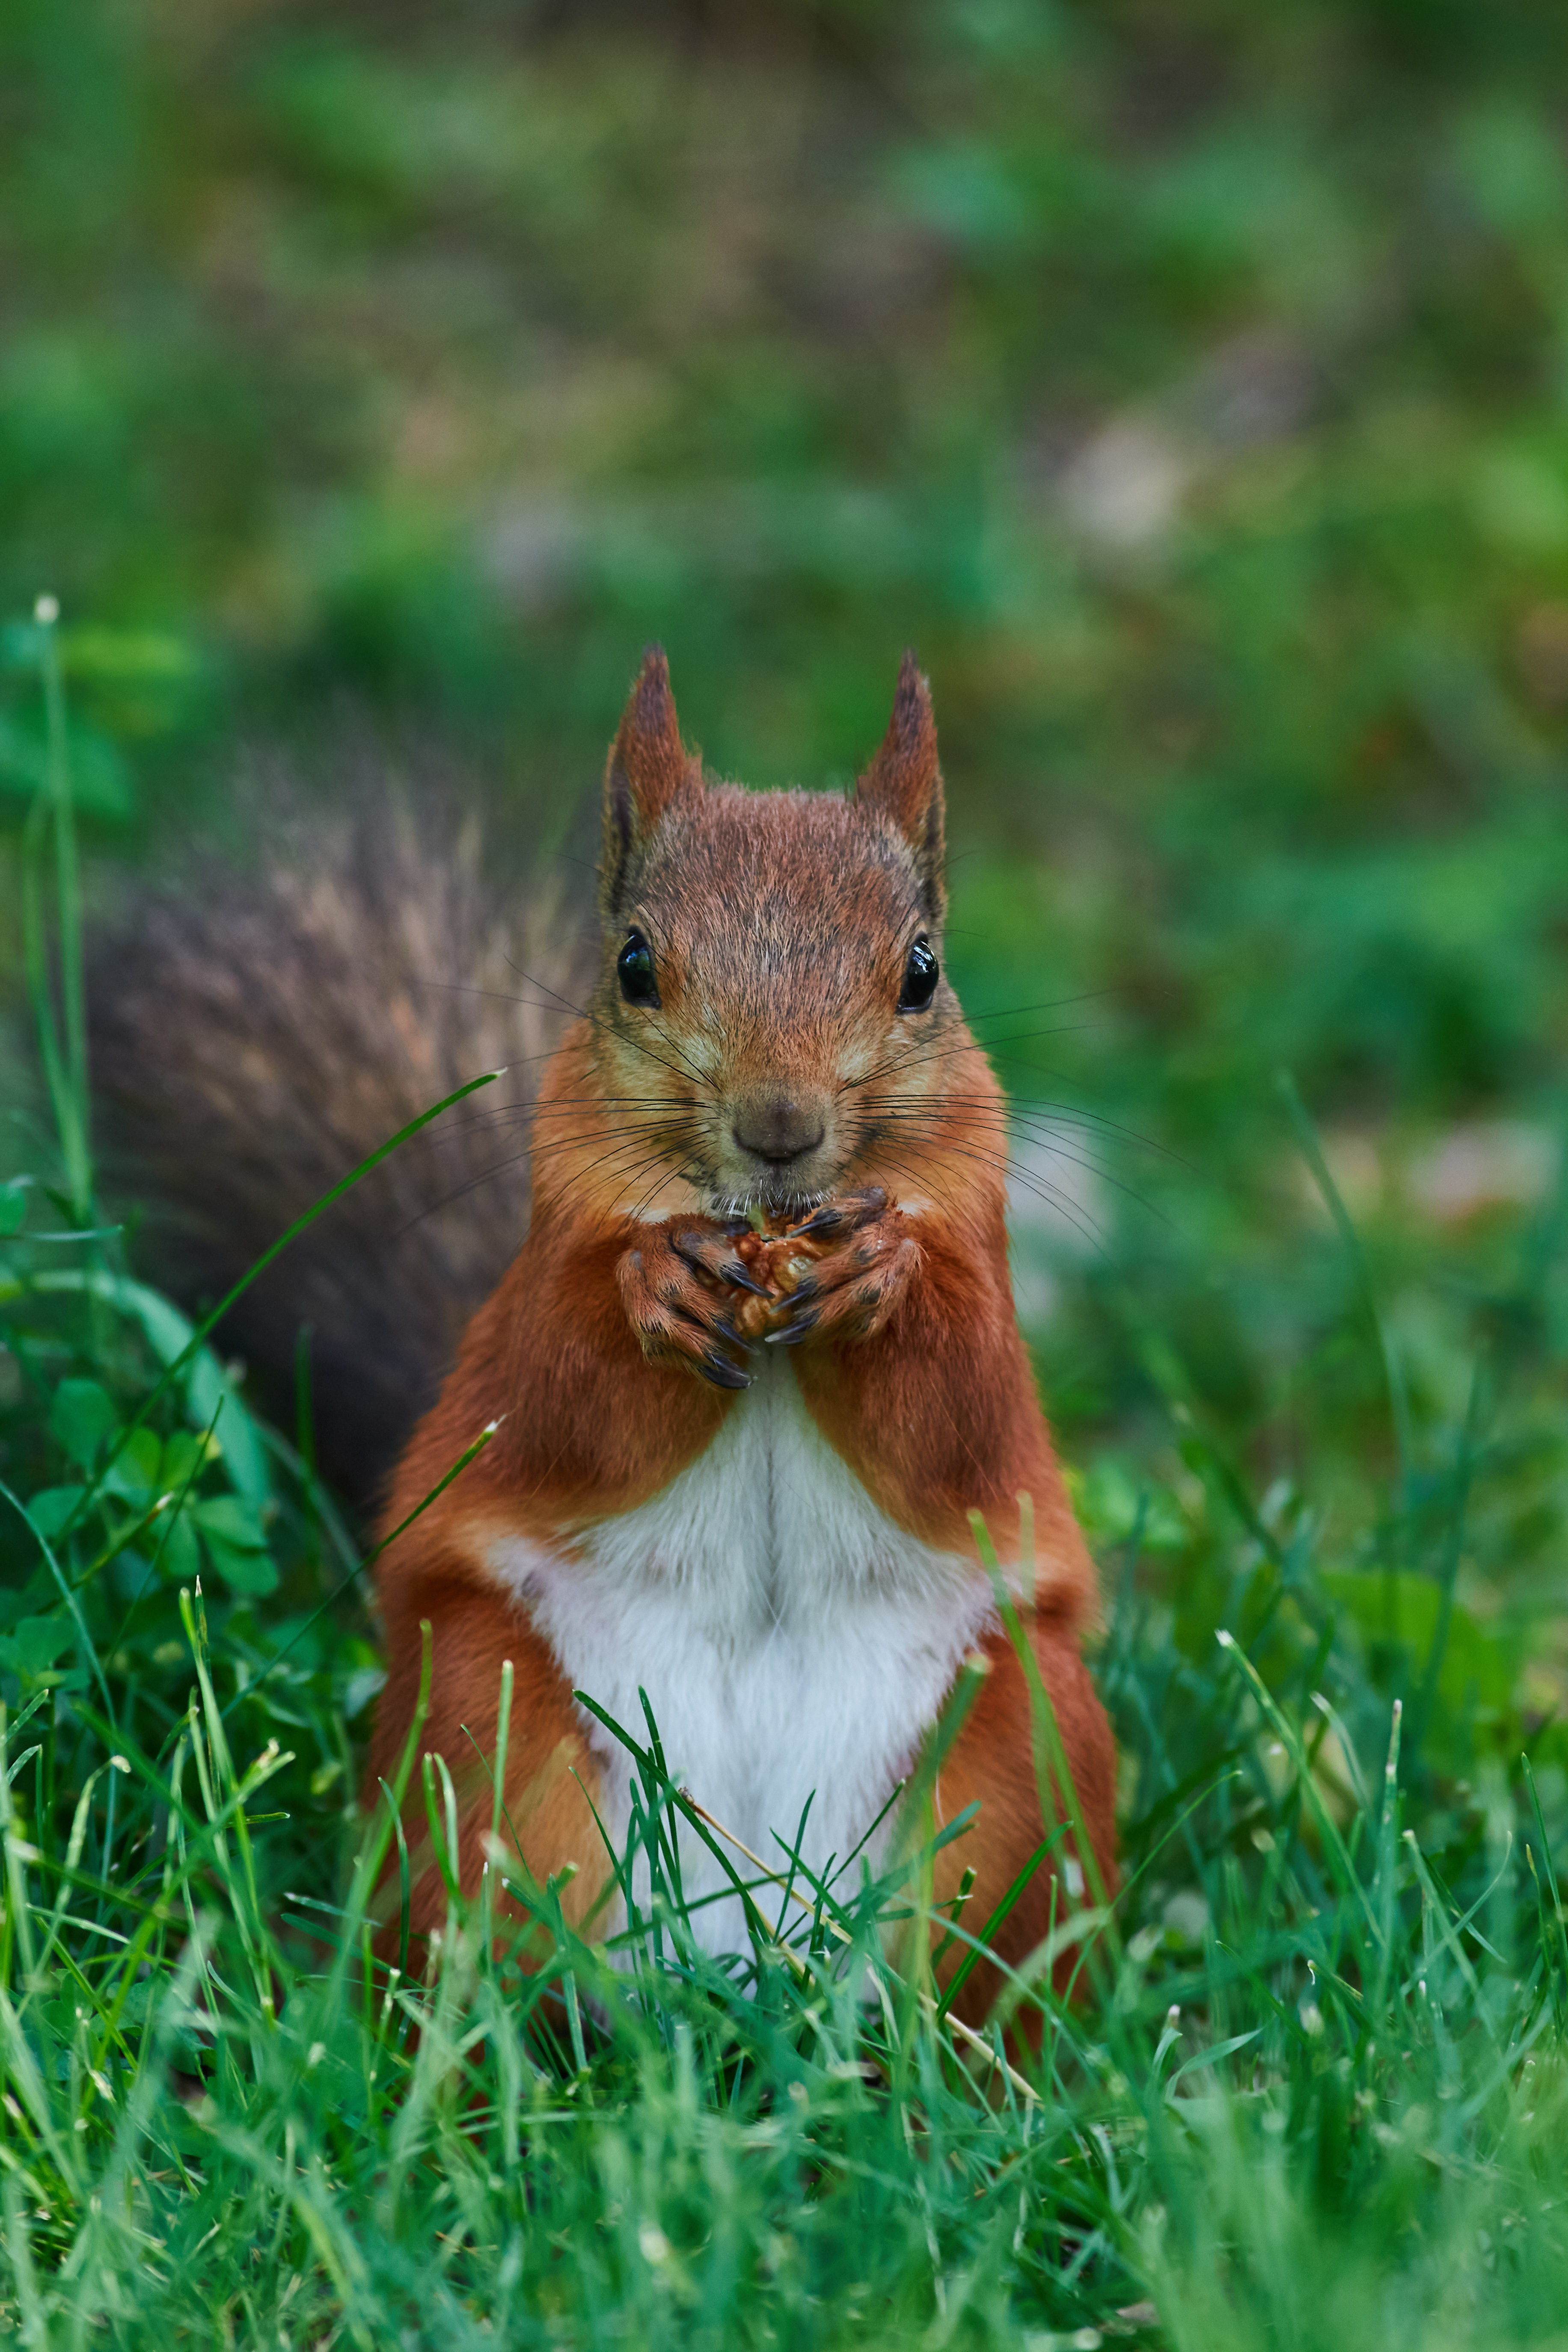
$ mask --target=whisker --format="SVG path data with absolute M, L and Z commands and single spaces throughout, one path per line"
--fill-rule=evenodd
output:
M 1109 1237 L 1079 1207 L 1058 1189 L 1010 1168 L 1005 1158 L 999 1158 L 976 1150 L 945 1145 L 941 1148 L 944 1153 L 992 1170 L 1008 1181 L 1021 1183 L 1072 1224 L 1097 1255 L 1104 1256 Z M 916 1156 L 916 1181 L 927 1181 L 918 1169 L 921 1147 L 917 1139 L 911 1145 Z
M 538 1163 L 601 1139 L 606 1131 L 602 1124 L 596 1123 L 565 1132 L 557 1129 L 542 1134 L 534 1129 L 524 1154 Z M 647 1118 L 617 1122 L 613 1132 L 637 1141 L 656 1136 L 674 1139 L 697 1134 L 700 1123 L 689 1118 Z M 427 1160 L 437 1160 L 444 1148 L 450 1152 L 469 1147 L 477 1136 L 489 1135 L 500 1142 L 507 1132 L 505 1124 L 498 1121 L 494 1125 L 454 1131 L 449 1137 L 436 1136 L 427 1140 L 416 1138 L 416 1144 L 424 1144 Z M 520 1110 L 514 1131 L 523 1127 L 526 1115 Z
M 993 1150 L 986 1150 L 984 1130 L 967 1121 L 969 1139 L 966 1143 L 950 1131 L 932 1134 L 931 1129 L 942 1123 L 913 1112 L 903 1114 L 888 1113 L 889 1126 L 881 1128 L 876 1149 L 885 1149 L 881 1137 L 921 1153 L 927 1162 L 942 1158 L 963 1158 L 994 1168 L 1010 1181 L 1036 1192 L 1072 1220 L 1087 1214 L 1082 1206 L 1037 1171 L 1024 1169 L 1009 1140 L 1004 1118 L 996 1118 Z M 1117 1190 L 1129 1190 L 1098 1164 L 1058 1144 L 1061 1158 L 1079 1166 Z
M 1089 1149 L 1089 1140 L 1061 1123 L 1002 1118 L 996 1121 L 998 1141 L 1017 1139 L 1067 1160 L 1113 1183 L 1117 1181 L 1109 1164 Z M 889 1105 L 882 1114 L 891 1119 L 963 1130 L 975 1123 L 971 1113 L 946 1113 L 942 1108 L 914 1106 L 907 1109 Z
M 661 1153 L 652 1155 L 629 1173 L 607 1205 L 608 1211 L 613 1212 L 628 1189 L 637 1183 L 647 1170 L 658 1164 L 666 1156 Z M 635 1202 L 627 1215 L 635 1214 L 641 1202 Z M 691 1181 L 683 1171 L 672 1171 L 668 1172 L 681 1174 L 684 1181 Z
M 1036 1042 L 1038 1038 L 1081 1034 L 1083 1024 L 1022 1033 L 1004 1040 L 973 1039 L 966 1031 L 949 1032 L 947 1040 L 927 1044 L 925 1040 L 885 1059 L 858 1082 L 863 1085 L 875 1084 L 882 1077 L 923 1066 L 930 1061 L 954 1058 L 967 1051 L 979 1049 L 987 1054 L 1003 1053 L 1009 1045 Z
M 514 1155 L 473 1177 L 418 1211 L 395 1230 L 389 1241 L 394 1244 L 432 1216 L 478 1190 L 509 1169 L 523 1164 L 529 1160 L 530 1154 L 526 1151 Z
M 548 1115 L 563 1106 L 593 1106 L 602 1108 L 624 1107 L 632 1108 L 673 1107 L 680 1098 L 668 1096 L 620 1097 L 595 1092 L 575 1097 L 566 1096 L 556 1097 L 539 1105 L 541 1115 Z
M 1110 1171 L 1113 1137 L 1090 1122 L 1040 1117 L 1007 1117 L 1002 1123 L 1009 1137 L 1070 1157 L 1079 1157 L 1082 1165 Z M 933 1125 L 962 1125 L 967 1123 L 970 1114 L 947 1114 L 938 1110 L 931 1115 Z M 894 1111 L 889 1115 L 915 1118 L 926 1115 L 912 1107 L 908 1112 Z
M 700 1086 L 707 1086 L 711 1092 L 711 1083 L 693 1062 L 678 1041 L 672 1037 L 664 1024 L 649 1021 L 649 1025 L 676 1055 L 694 1081 Z
M 595 1131 L 579 1137 L 559 1139 L 547 1146 L 536 1146 L 531 1155 L 535 1164 L 541 1166 L 570 1157 L 572 1152 L 600 1139 Z M 660 1129 L 657 1135 L 658 1149 L 668 1153 L 679 1150 L 682 1146 L 698 1139 L 699 1130 L 692 1127 L 688 1129 Z M 635 1148 L 656 1140 L 655 1135 L 647 1130 L 619 1132 L 611 1148 Z
M 609 1025 L 586 1008 L 576 1006 L 532 975 L 528 974 L 507 956 L 505 960 L 517 975 L 530 985 L 538 988 L 594 1028 L 603 1031 L 609 1030 Z M 674 1076 L 682 1075 L 678 1069 L 636 1038 L 626 1037 L 624 1041 Z M 695 1079 L 699 1085 L 708 1085 L 701 1074 L 688 1065 L 685 1075 Z M 621 1035 L 620 1032 L 609 1031 L 611 1034 Z
M 972 1029 L 978 1022 L 1021 1017 L 1039 1012 L 1061 1010 L 1075 1005 L 1101 1000 L 1117 992 L 1113 987 L 1104 988 L 1017 1007 L 996 1008 L 976 1013 L 965 1006 L 965 1017 Z
M 1058 1150 L 1061 1157 L 1079 1166 L 1173 1231 L 1173 1222 L 1140 1191 L 1112 1174 L 1108 1169 L 1061 1146 L 1054 1144 L 1050 1148 Z M 1045 1183 L 1044 1198 L 1050 1192 L 1047 1181 L 1016 1165 L 1016 1155 L 1005 1150 L 992 1164 L 1005 1171 L 1010 1180 L 1039 1192 Z M 927 1149 L 959 1152 L 963 1148 L 945 1139 L 927 1145 Z M 1066 1201 L 1063 1194 L 1057 1206 Z
M 432 1147 L 528 1120 L 543 1129 L 544 1110 L 535 1104 L 522 1103 L 499 1107 L 467 1119 L 440 1124 L 416 1140 Z M 650 1102 L 646 1108 L 638 1107 L 630 1118 L 624 1117 L 614 1123 L 620 1125 L 636 1123 L 652 1126 L 671 1118 L 690 1118 L 693 1115 L 687 1108 L 674 1104 L 660 1106 Z M 581 1117 L 595 1106 L 589 1097 L 571 1104 L 544 1107 L 553 1116 Z M 552 1136 L 560 1130 L 545 1129 Z
M 464 993 L 517 1005 L 525 1009 L 561 1015 L 569 1013 L 583 1017 L 566 999 L 556 997 L 554 1003 L 543 1003 L 506 992 L 476 984 L 435 980 L 425 975 L 405 973 L 401 976 L 406 985 L 445 992 Z M 545 985 L 525 973 L 519 974 L 531 985 L 542 988 Z
M 564 1199 L 572 1182 L 582 1182 L 607 1164 L 612 1164 L 621 1152 L 637 1150 L 641 1139 L 631 1140 L 623 1139 L 610 1150 L 575 1172 L 567 1181 L 546 1198 L 541 1195 L 541 1206 L 555 1207 Z M 651 1166 L 661 1160 L 668 1162 L 672 1155 L 662 1145 L 660 1150 L 647 1156 L 633 1175 L 632 1181 L 643 1167 Z M 678 1167 L 671 1170 L 672 1174 L 680 1172 Z M 613 1199 L 620 1198 L 619 1192 Z
M 1071 1149 L 1056 1139 L 1026 1134 L 1022 1140 L 1083 1170 L 1107 1184 L 1116 1186 L 1119 1181 L 1110 1170 L 1096 1158 Z M 997 1149 L 1006 1156 L 1010 1162 L 1020 1155 L 1010 1130 L 1004 1130 L 995 1137 Z M 943 1148 L 949 1139 L 931 1139 L 931 1148 Z M 915 1124 L 911 1116 L 905 1131 Z
M 1154 1151 L 1166 1149 L 1149 1138 L 1081 1104 L 1070 1103 L 1059 1097 L 1034 1097 L 1005 1091 L 1003 1101 L 1009 1115 L 1049 1117 L 1066 1122 L 1098 1125 L 1109 1129 Z M 906 1097 L 889 1095 L 887 1100 L 907 1100 L 914 1104 L 931 1103 L 937 1108 L 984 1106 L 995 1098 L 989 1095 L 969 1095 L 951 1091 L 935 1097 L 911 1093 Z
M 468 1179 L 416 1213 L 392 1234 L 393 1242 L 433 1214 L 474 1192 L 499 1176 L 525 1162 L 535 1168 L 552 1159 L 560 1157 L 584 1141 L 592 1141 L 599 1131 L 594 1129 L 576 1138 L 552 1138 L 542 1146 L 535 1142 L 529 1150 L 510 1155 Z M 634 1135 L 621 1134 L 599 1159 L 579 1172 L 584 1178 L 624 1150 L 636 1150 L 646 1139 L 641 1131 Z M 678 1127 L 661 1137 L 659 1158 L 672 1147 L 678 1148 L 684 1137 Z M 690 1132 L 695 1136 L 700 1129 L 691 1122 Z M 539 1205 L 544 1205 L 544 1195 L 538 1195 Z M 564 1188 L 553 1198 L 564 1197 Z
M 1035 1108 L 1005 1097 L 907 1094 L 881 1094 L 871 1097 L 869 1107 L 881 1116 L 926 1120 L 933 1124 L 994 1126 L 998 1131 L 1020 1131 L 1037 1139 L 1065 1135 L 1077 1143 L 1104 1140 L 1103 1129 L 1110 1124 L 1068 1109 Z
M 1047 1120 L 1094 1128 L 1152 1153 L 1192 1173 L 1192 1164 L 1177 1152 L 1122 1123 L 1082 1105 L 1065 1102 L 1058 1097 L 1029 1097 L 1006 1091 L 1005 1105 L 1009 1119 Z M 941 1117 L 969 1106 L 990 1107 L 994 1097 L 947 1091 L 937 1097 L 915 1093 L 882 1095 L 879 1099 L 892 1105 L 903 1102 L 923 1108 L 929 1116 Z M 868 1087 L 872 1082 L 868 1078 L 859 1084 Z
M 952 1189 L 954 1179 L 951 1171 L 925 1169 L 894 1150 L 885 1150 L 879 1141 L 875 1147 L 878 1163 L 902 1172 L 932 1194 L 940 1205 L 951 1213 L 956 1208 Z

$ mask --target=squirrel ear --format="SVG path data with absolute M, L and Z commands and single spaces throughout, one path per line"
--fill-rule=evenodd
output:
M 898 826 L 914 852 L 925 908 L 933 920 L 940 920 L 945 907 L 944 869 L 944 802 L 934 718 L 928 682 L 919 670 L 913 652 L 906 650 L 901 662 L 892 713 L 883 742 L 857 789 L 857 801 L 885 814 Z
M 685 789 L 701 790 L 700 756 L 688 754 L 681 742 L 665 652 L 658 645 L 648 647 L 608 757 L 605 778 L 602 894 L 606 914 L 617 912 L 630 856 L 650 834 L 677 795 Z

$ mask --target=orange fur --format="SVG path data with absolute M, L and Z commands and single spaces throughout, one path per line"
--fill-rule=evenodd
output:
M 542 1085 L 535 1121 L 532 1226 L 502 1285 L 472 1321 L 443 1393 L 407 1446 L 386 1510 L 389 1528 L 409 1514 L 486 1424 L 504 1415 L 490 1446 L 384 1556 L 379 1580 L 392 1661 L 371 1771 L 390 1778 L 415 1707 L 423 1618 L 433 1626 L 434 1682 L 425 1745 L 444 1754 L 465 1795 L 460 1875 L 476 1883 L 491 1797 L 469 1740 L 490 1750 L 502 1657 L 517 1664 L 507 1791 L 530 1865 L 540 1879 L 574 1862 L 574 1916 L 582 1916 L 605 1876 L 588 1799 L 600 1777 L 563 1670 L 525 1612 L 494 1580 L 497 1541 L 541 1545 L 567 1565 L 594 1533 L 658 1497 L 712 1445 L 739 1405 L 750 1358 L 728 1320 L 722 1204 L 850 1203 L 796 1300 L 766 1305 L 775 1340 L 784 1333 L 810 1420 L 895 1530 L 960 1561 L 975 1558 L 968 1513 L 983 1511 L 1005 1563 L 1017 1563 L 1019 1493 L 1036 1502 L 1038 1615 L 1029 1621 L 1102 1874 L 1114 1871 L 1111 1737 L 1078 1650 L 1094 1605 L 1093 1570 L 1061 1482 L 1012 1306 L 1005 1224 L 1005 1117 L 1001 1093 L 944 985 L 929 1011 L 904 1014 L 891 1003 L 911 935 L 935 936 L 942 911 L 940 773 L 925 684 L 907 663 L 889 736 L 855 803 L 708 786 L 680 742 L 661 656 L 646 665 L 612 752 L 605 791 L 605 971 L 590 1013 L 564 1040 Z M 1042 1837 L 1024 1676 L 1002 1636 L 990 1635 L 991 1672 L 940 1779 L 943 1818 L 978 1799 L 978 1822 L 942 1856 L 938 1890 L 951 1895 L 966 1865 L 978 1874 L 965 1921 L 980 1925 Z M 658 1003 L 634 1008 L 616 991 L 615 955 L 628 929 L 651 942 Z M 1008 1921 L 999 1949 L 1013 1960 L 1040 1941 L 1053 1897 L 1044 1872 Z M 745 1139 L 759 1103 L 794 1156 L 760 1163 Z M 427 1930 L 445 1899 L 429 1867 L 416 1885 L 414 1924 Z M 977 1971 L 963 2005 L 978 2015 L 994 1986 Z
M 981 1811 L 972 1830 L 942 1850 L 937 1858 L 934 1892 L 938 1903 L 952 1903 L 967 1869 L 976 1874 L 961 1921 L 970 1934 L 979 1934 L 1046 1833 L 1031 1733 L 1029 1693 L 1025 1671 L 1005 1634 L 998 1632 L 983 1645 L 990 1673 L 938 1776 L 935 1811 L 940 1826 L 977 1801 Z M 1110 1727 L 1080 1654 L 1075 1630 L 1054 1617 L 1024 1622 L 1054 1711 L 1100 1878 L 1108 1893 L 1115 1887 L 1115 1753 Z M 992 1941 L 999 1959 L 1016 1969 L 1080 1904 L 1052 1872 L 1041 1870 Z M 957 2007 L 970 2020 L 984 2016 L 1005 1981 L 1000 1970 L 982 1961 L 963 1989 Z M 1076 1948 L 1058 1954 L 1052 1972 L 1059 1990 L 1079 1963 Z M 1053 1791 L 1058 1822 L 1067 1810 L 1066 1793 Z M 945 1974 L 959 1966 L 965 1947 L 953 1950 Z M 1069 1839 L 1060 1849 L 1085 1867 Z

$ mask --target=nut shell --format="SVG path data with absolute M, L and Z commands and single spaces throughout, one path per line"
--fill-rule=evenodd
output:
M 785 1305 L 811 1267 L 830 1244 L 822 1239 L 793 1234 L 788 1214 L 768 1218 L 765 1233 L 751 1233 L 738 1238 L 736 1254 L 752 1277 L 764 1286 L 767 1297 L 742 1293 L 731 1315 L 737 1329 L 748 1340 L 758 1339 L 780 1321 Z

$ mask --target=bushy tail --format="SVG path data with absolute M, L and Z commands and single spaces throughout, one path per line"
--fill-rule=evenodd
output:
M 253 1286 L 219 1328 L 219 1344 L 244 1360 L 260 1403 L 289 1428 L 294 1418 L 301 1332 L 307 1329 L 315 1440 L 322 1471 L 356 1501 L 372 1500 L 416 1416 L 433 1399 L 466 1322 L 515 1254 L 526 1226 L 528 1117 L 542 1061 L 561 1032 L 563 1009 L 548 990 L 575 996 L 563 920 L 550 893 L 498 872 L 475 823 L 382 796 L 340 819 L 280 819 L 272 864 L 258 878 L 207 869 L 184 892 L 142 899 L 98 945 L 89 979 L 92 1065 L 110 1187 L 146 1205 L 140 1259 L 193 1309 L 214 1304 L 300 1213 L 402 1127 L 468 1078 L 504 1066 L 508 1075 L 436 1120 L 325 1213 Z

